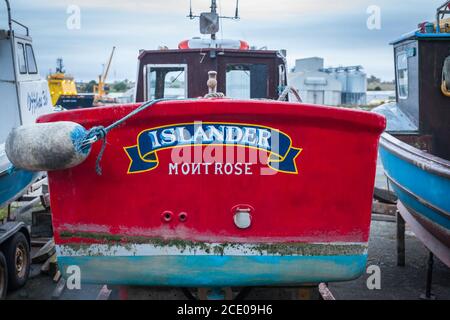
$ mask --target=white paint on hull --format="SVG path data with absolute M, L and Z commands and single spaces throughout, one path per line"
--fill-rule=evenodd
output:
M 168 246 L 149 244 L 98 244 L 82 245 L 78 244 L 72 245 L 56 245 L 56 251 L 58 256 L 159 256 L 212 256 L 216 255 L 229 256 L 282 256 L 282 254 L 273 253 L 266 250 L 262 250 L 257 244 L 234 244 L 226 245 L 218 243 L 206 244 L 209 250 L 199 247 L 191 247 L 187 246 L 182 248 L 175 246 Z M 312 246 L 316 245 L 326 247 L 326 253 L 320 254 L 329 256 L 334 255 L 367 255 L 368 243 L 337 243 L 317 243 L 307 244 Z M 289 256 L 301 256 L 301 254 L 289 254 Z M 348 253 L 341 248 L 349 247 Z M 220 253 L 212 249 L 214 248 L 221 249 Z

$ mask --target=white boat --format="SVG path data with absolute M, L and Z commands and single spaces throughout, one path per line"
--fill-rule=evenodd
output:
M 6 139 L 11 129 L 25 124 L 34 123 L 38 116 L 53 112 L 47 81 L 40 76 L 28 27 L 12 19 L 9 1 L 5 0 L 8 19 L 8 29 L 0 29 L 0 102 L 1 106 L 0 129 L 0 208 L 19 197 L 40 174 L 15 169 L 7 158 L 4 150 Z

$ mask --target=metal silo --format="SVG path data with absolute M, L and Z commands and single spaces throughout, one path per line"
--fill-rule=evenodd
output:
M 338 69 L 334 69 L 334 72 L 336 79 L 340 81 L 342 85 L 342 92 L 347 92 L 347 73 L 344 69 L 340 68 L 336 68 Z
M 365 73 L 359 69 L 355 69 L 353 70 L 349 70 L 347 74 L 347 90 L 345 91 L 352 93 L 366 93 L 367 89 L 367 77 Z
M 347 76 L 346 89 L 343 93 L 343 104 L 350 105 L 363 105 L 367 103 L 367 99 L 366 95 L 367 89 L 367 78 L 366 74 L 362 71 L 362 67 L 359 66 L 355 67 L 350 67 L 346 68 L 346 78 Z

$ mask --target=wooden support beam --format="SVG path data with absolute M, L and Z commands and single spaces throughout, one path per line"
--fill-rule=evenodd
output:
M 436 300 L 436 296 L 432 293 L 432 277 L 433 273 L 434 255 L 430 250 L 429 252 L 428 265 L 427 270 L 426 285 L 426 289 L 424 294 L 420 295 L 421 300 Z
M 103 285 L 96 298 L 96 300 L 109 300 L 110 295 L 111 295 L 112 290 L 108 289 L 107 285 Z
M 46 260 L 42 265 L 40 269 L 41 273 L 46 274 L 50 273 L 49 272 L 50 266 L 50 258 Z
M 197 291 L 197 299 L 200 300 L 207 300 L 208 294 L 208 288 L 198 288 Z
M 442 262 L 450 268 L 450 248 L 421 225 L 412 215 L 403 204 L 399 201 L 398 205 L 397 205 L 400 213 L 405 222 L 406 222 L 417 238 Z
M 404 267 L 405 265 L 405 221 L 399 212 L 397 210 L 396 216 L 397 220 L 396 224 L 397 228 L 397 266 Z
M 297 290 L 297 299 L 300 300 L 320 300 L 322 299 L 318 288 L 317 286 L 306 286 L 304 287 L 299 287 Z
M 377 214 L 386 215 L 394 217 L 396 214 L 397 210 L 397 206 L 394 204 L 385 203 L 374 200 L 372 206 L 372 213 Z
M 58 271 L 57 268 L 57 260 L 56 253 L 55 253 L 47 259 L 41 267 L 41 273 L 47 274 L 51 277 L 53 277 L 56 273 Z
M 60 271 L 58 270 L 53 278 L 53 280 L 55 283 L 59 282 L 60 278 L 61 280 L 61 276 L 62 276 Z
M 61 296 L 66 286 L 66 282 L 64 278 L 61 278 L 58 282 L 52 294 L 52 299 L 59 299 Z
M 51 239 L 34 255 L 32 259 L 32 263 L 42 263 L 44 262 L 52 256 L 55 252 L 55 244 L 53 239 Z
M 372 221 L 393 222 L 395 223 L 397 221 L 395 216 L 391 216 L 382 214 L 373 214 L 371 215 Z
M 119 290 L 119 300 L 128 300 L 128 287 L 126 286 L 120 286 L 118 290 Z
M 37 190 L 45 185 L 48 186 L 48 178 L 43 178 L 45 179 L 42 179 L 33 184 L 30 189 L 31 192 L 37 191 Z
M 31 246 L 34 247 L 41 247 L 48 243 L 51 239 L 52 238 L 33 238 L 31 241 Z
M 19 216 L 29 211 L 37 204 L 41 201 L 41 198 L 39 197 L 35 197 L 30 201 L 29 201 L 24 205 L 16 209 L 10 211 L 8 219 L 10 220 L 14 220 Z
M 325 283 L 320 283 L 319 286 L 319 292 L 323 300 L 336 300 L 332 293 L 331 292 L 328 287 Z

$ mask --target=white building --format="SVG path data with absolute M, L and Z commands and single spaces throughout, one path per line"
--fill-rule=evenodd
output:
M 321 71 L 324 67 L 324 58 L 314 57 L 313 58 L 301 59 L 296 60 L 296 65 L 294 70 L 289 74 L 288 78 L 289 84 L 298 89 L 302 98 L 305 103 L 335 106 L 341 105 L 341 99 L 343 86 L 341 82 L 334 76 L 328 73 Z
M 342 67 L 322 69 L 321 71 L 328 73 L 334 77 L 342 83 L 342 87 L 341 105 L 355 106 L 367 104 L 367 75 L 363 71 L 363 66 L 345 66 L 347 67 Z

